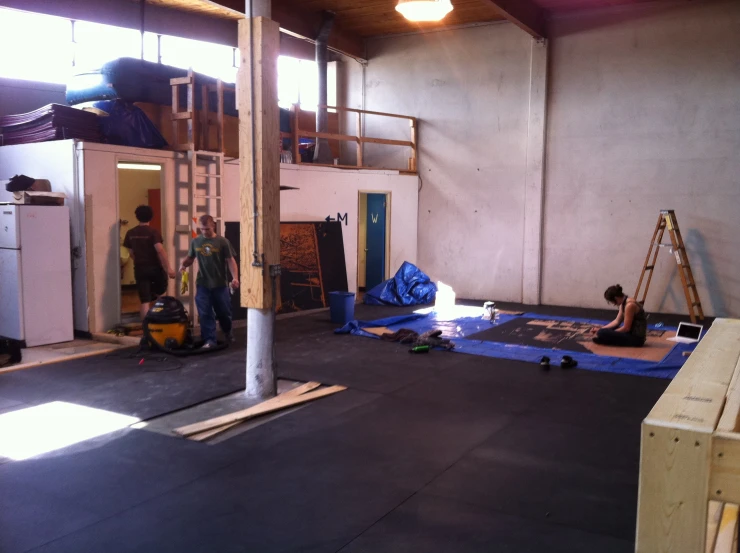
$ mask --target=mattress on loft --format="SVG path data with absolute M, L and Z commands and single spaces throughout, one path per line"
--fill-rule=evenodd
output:
M 172 105 L 172 90 L 169 79 L 188 76 L 188 70 L 132 58 L 120 58 L 103 65 L 100 69 L 78 73 L 71 78 L 67 85 L 66 99 L 68 104 L 73 105 L 89 102 L 105 100 L 120 99 L 126 102 L 144 102 L 162 105 Z M 216 84 L 217 80 L 202 74 L 194 73 L 195 80 L 194 101 L 196 110 L 202 107 L 202 84 Z M 224 90 L 224 114 L 238 116 L 234 90 Z M 179 86 L 181 110 L 187 105 L 187 86 Z M 210 111 L 215 111 L 217 95 L 213 91 L 209 96 Z

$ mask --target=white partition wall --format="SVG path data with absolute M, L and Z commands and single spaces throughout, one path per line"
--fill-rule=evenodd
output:
M 404 261 L 417 263 L 418 178 L 414 175 L 401 175 L 397 171 L 345 170 L 330 168 L 282 164 L 281 169 L 281 186 L 295 187 L 297 189 L 281 191 L 280 202 L 281 221 L 321 221 L 327 218 L 341 219 L 349 290 L 356 293 L 357 287 L 359 192 L 386 193 L 390 195 L 390 206 L 388 212 L 390 219 L 389 274 L 393 275 Z M 226 221 L 239 221 L 238 163 L 228 163 L 225 170 L 226 180 L 224 195 L 224 216 Z

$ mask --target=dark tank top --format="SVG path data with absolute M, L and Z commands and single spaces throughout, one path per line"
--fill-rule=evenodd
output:
M 637 301 L 635 303 L 638 309 L 633 318 L 632 324 L 629 333 L 635 336 L 641 337 L 644 341 L 646 339 L 647 331 L 647 317 L 644 309 Z M 625 311 L 628 299 L 626 296 L 623 304 Z

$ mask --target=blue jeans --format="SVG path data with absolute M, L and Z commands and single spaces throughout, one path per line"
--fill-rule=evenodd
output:
M 204 341 L 209 342 L 216 342 L 216 318 L 217 318 L 223 332 L 227 335 L 231 332 L 232 327 L 231 299 L 228 287 L 208 288 L 198 285 L 195 300 L 201 327 L 201 336 Z

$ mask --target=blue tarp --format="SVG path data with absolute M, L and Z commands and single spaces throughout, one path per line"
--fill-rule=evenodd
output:
M 432 303 L 435 299 L 437 290 L 436 286 L 427 275 L 414 265 L 408 262 L 404 262 L 394 277 L 376 286 L 366 293 L 364 297 L 364 303 L 370 305 L 384 305 L 407 306 L 419 305 Z
M 444 338 L 452 339 L 455 345 L 453 352 L 538 363 L 543 356 L 549 356 L 556 365 L 559 361 L 558 354 L 568 354 L 577 361 L 580 369 L 672 379 L 687 359 L 682 352 L 693 350 L 697 344 L 685 344 L 677 343 L 661 362 L 657 362 L 598 355 L 590 353 L 580 353 L 512 344 L 468 339 L 466 337 L 491 327 L 491 323 L 483 312 L 482 307 L 466 306 L 456 306 L 439 314 L 430 307 L 415 313 L 366 322 L 362 321 L 353 321 L 334 332 L 376 338 L 380 338 L 361 329 L 368 327 L 388 327 L 391 332 L 406 328 L 421 333 L 434 329 L 442 329 Z M 510 321 L 518 317 L 579 322 L 603 325 L 607 321 L 562 317 L 529 313 L 521 315 L 499 315 L 494 324 L 499 325 Z M 650 329 L 661 330 L 677 330 L 671 327 L 659 327 L 651 326 Z

